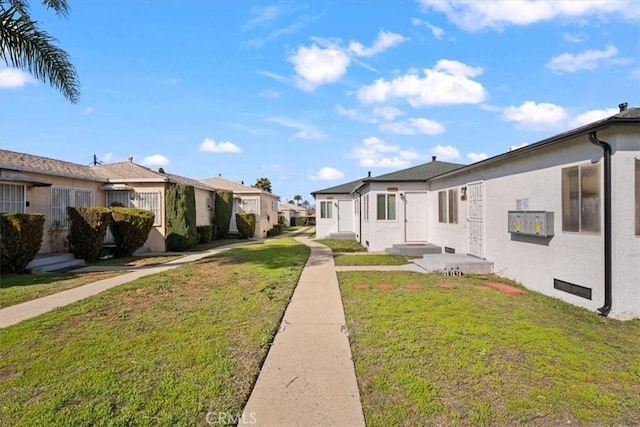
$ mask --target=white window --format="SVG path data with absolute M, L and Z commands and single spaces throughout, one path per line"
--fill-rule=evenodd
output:
M 600 233 L 600 169 L 599 164 L 592 164 L 591 163 L 562 169 L 562 230 L 571 232 Z
M 242 199 L 241 206 L 242 212 L 247 213 L 253 213 L 257 214 L 257 201 L 254 199 Z
M 25 213 L 25 186 L 17 184 L 8 184 L 0 183 L 0 212 L 7 213 Z
M 363 204 L 364 202 L 364 217 L 365 221 L 369 221 L 369 195 L 366 195 L 365 194 Z
M 355 199 L 354 206 L 354 213 L 355 215 L 359 215 L 360 211 L 360 199 L 358 198 L 359 199 Z
M 321 218 L 332 218 L 332 210 L 333 202 L 329 201 L 321 201 Z
M 114 203 L 118 205 L 122 205 L 124 207 L 129 207 L 130 205 L 131 193 L 128 191 L 106 191 L 106 206 L 109 207 L 113 205 Z
M 438 194 L 438 221 L 441 223 L 446 223 L 447 221 L 447 195 L 446 191 L 439 191 Z
M 52 224 L 58 223 L 57 224 L 66 229 L 69 225 L 67 217 L 67 207 L 81 207 L 94 205 L 94 190 L 77 188 L 56 186 L 52 186 L 50 190 L 50 195 L 51 205 L 50 220 Z
M 396 194 L 377 194 L 377 220 L 396 220 Z
M 162 226 L 161 207 L 160 198 L 160 192 L 135 192 L 132 202 L 136 208 L 150 211 L 154 213 L 154 221 L 153 226 Z
M 448 222 L 454 224 L 458 224 L 458 206 L 457 189 L 450 189 L 448 192 Z

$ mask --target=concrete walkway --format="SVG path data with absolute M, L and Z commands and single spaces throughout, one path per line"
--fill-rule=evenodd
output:
M 105 279 L 19 304 L 0 309 L 0 328 L 9 327 L 22 321 L 86 298 L 97 294 L 109 289 L 132 281 L 142 277 L 176 268 L 180 266 L 235 247 L 251 244 L 261 243 L 263 240 L 250 240 L 198 253 L 193 253 L 157 266 L 147 267 L 139 267 L 132 272 Z
M 296 239 L 311 248 L 311 253 L 285 314 L 280 328 L 274 340 L 245 409 L 239 425 L 248 424 L 262 426 L 364 426 L 365 424 L 347 333 L 345 317 L 331 250 L 305 237 Z

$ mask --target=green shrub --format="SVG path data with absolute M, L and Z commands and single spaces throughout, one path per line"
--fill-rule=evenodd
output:
M 45 218 L 43 214 L 0 213 L 0 271 L 2 274 L 17 273 L 22 273 L 27 265 L 31 262 L 39 250 L 42 242 Z
M 116 207 L 111 207 L 111 221 L 110 228 L 115 241 L 116 246 L 114 254 L 117 257 L 131 256 L 135 251 L 145 243 L 153 226 L 155 216 L 153 212 L 134 208 Z
M 203 225 L 205 226 L 197 226 L 197 230 L 198 242 L 200 244 L 204 244 L 210 242 L 212 239 L 212 226 L 208 225 Z
M 236 213 L 236 219 L 238 231 L 242 239 L 248 239 L 254 237 L 256 222 L 256 218 L 255 214 L 251 213 Z
M 278 218 L 278 224 L 285 224 L 285 217 L 283 215 L 279 215 Z
M 216 238 L 224 238 L 229 232 L 230 223 L 233 212 L 233 192 L 228 190 L 217 190 L 215 194 L 214 217 L 213 222 L 217 229 Z
M 307 218 L 305 217 L 299 217 L 295 219 L 295 225 L 298 226 L 303 226 L 307 224 Z
M 212 231 L 211 232 L 211 239 L 212 241 L 217 239 L 218 237 L 217 226 L 216 224 L 212 224 L 211 227 Z
M 67 207 L 67 216 L 69 220 L 69 232 L 67 239 L 70 251 L 75 254 L 77 258 L 82 258 L 88 261 L 92 261 L 98 258 L 104 242 L 106 233 L 111 220 L 111 209 L 102 207 Z
M 276 234 L 279 235 L 283 233 L 285 225 L 280 223 L 274 226 L 275 231 L 276 229 Z
M 168 188 L 166 195 L 166 211 L 167 233 L 166 242 L 167 250 L 172 251 L 184 251 L 191 248 L 196 245 L 197 241 L 196 210 L 195 195 L 194 186 L 184 185 L 174 185 Z

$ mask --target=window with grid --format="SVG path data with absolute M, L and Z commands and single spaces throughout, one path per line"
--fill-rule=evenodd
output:
M 377 220 L 396 220 L 396 194 L 377 194 Z
M 25 213 L 25 186 L 17 184 L 8 184 L 0 183 L 0 212 L 7 213 Z
M 124 207 L 129 207 L 130 203 L 131 193 L 128 191 L 106 191 L 106 206 L 109 207 L 115 203 Z
M 364 217 L 365 221 L 368 221 L 369 219 L 369 195 L 366 195 L 365 194 L 363 204 L 364 202 Z
M 447 195 L 446 191 L 439 191 L 438 194 L 438 221 L 441 223 L 446 223 L 447 221 Z
M 333 202 L 329 201 L 321 201 L 321 218 L 332 218 L 332 210 Z
M 158 226 L 162 225 L 161 208 L 161 201 L 160 192 L 136 192 L 134 194 L 133 203 L 136 208 L 150 211 L 154 213 L 154 221 L 153 226 Z
M 448 192 L 448 222 L 454 224 L 458 224 L 458 206 L 457 189 L 449 189 Z
M 53 224 L 58 224 L 64 228 L 68 228 L 67 207 L 81 207 L 94 205 L 94 190 L 59 186 L 52 186 L 50 190 L 50 198 L 51 202 L 50 207 L 50 222 Z
M 600 233 L 600 169 L 599 164 L 592 164 L 591 163 L 562 169 L 562 230 L 571 232 Z

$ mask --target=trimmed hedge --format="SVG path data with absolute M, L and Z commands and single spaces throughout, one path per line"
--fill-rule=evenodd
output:
M 214 216 L 213 223 L 216 227 L 216 234 L 215 238 L 224 238 L 229 232 L 230 223 L 233 212 L 233 192 L 229 190 L 216 190 L 215 195 Z
M 279 223 L 274 226 L 274 230 L 275 228 L 276 230 L 277 235 L 282 234 L 284 230 L 285 227 L 283 223 Z
M 285 223 L 285 217 L 283 215 L 279 215 L 278 218 L 278 224 L 280 224 L 284 225 Z
M 212 239 L 212 233 L 213 227 L 209 225 L 206 225 L 202 226 L 197 226 L 197 229 L 198 243 L 201 244 L 209 243 Z
M 239 234 L 241 239 L 248 239 L 253 237 L 255 232 L 256 220 L 256 215 L 252 213 L 239 213 L 235 215 Z
M 155 216 L 153 212 L 135 208 L 111 207 L 111 221 L 110 228 L 115 241 L 116 246 L 114 256 L 119 257 L 130 256 L 145 243 L 153 226 Z
M 0 213 L 0 271 L 2 274 L 15 273 L 22 273 L 40 249 L 43 237 L 45 218 L 43 214 Z
M 297 217 L 299 218 L 295 218 L 295 222 L 296 226 L 303 226 L 307 225 L 307 217 Z
M 105 236 L 111 220 L 111 209 L 102 207 L 67 207 L 67 216 L 69 220 L 69 232 L 67 238 L 70 251 L 75 254 L 77 258 L 82 258 L 88 261 L 92 261 L 98 258 L 104 243 Z
M 167 233 L 166 242 L 167 250 L 172 251 L 184 251 L 195 246 L 197 242 L 196 209 L 195 196 L 195 190 L 193 186 L 187 185 L 173 185 L 167 190 L 166 197 L 166 211 Z

